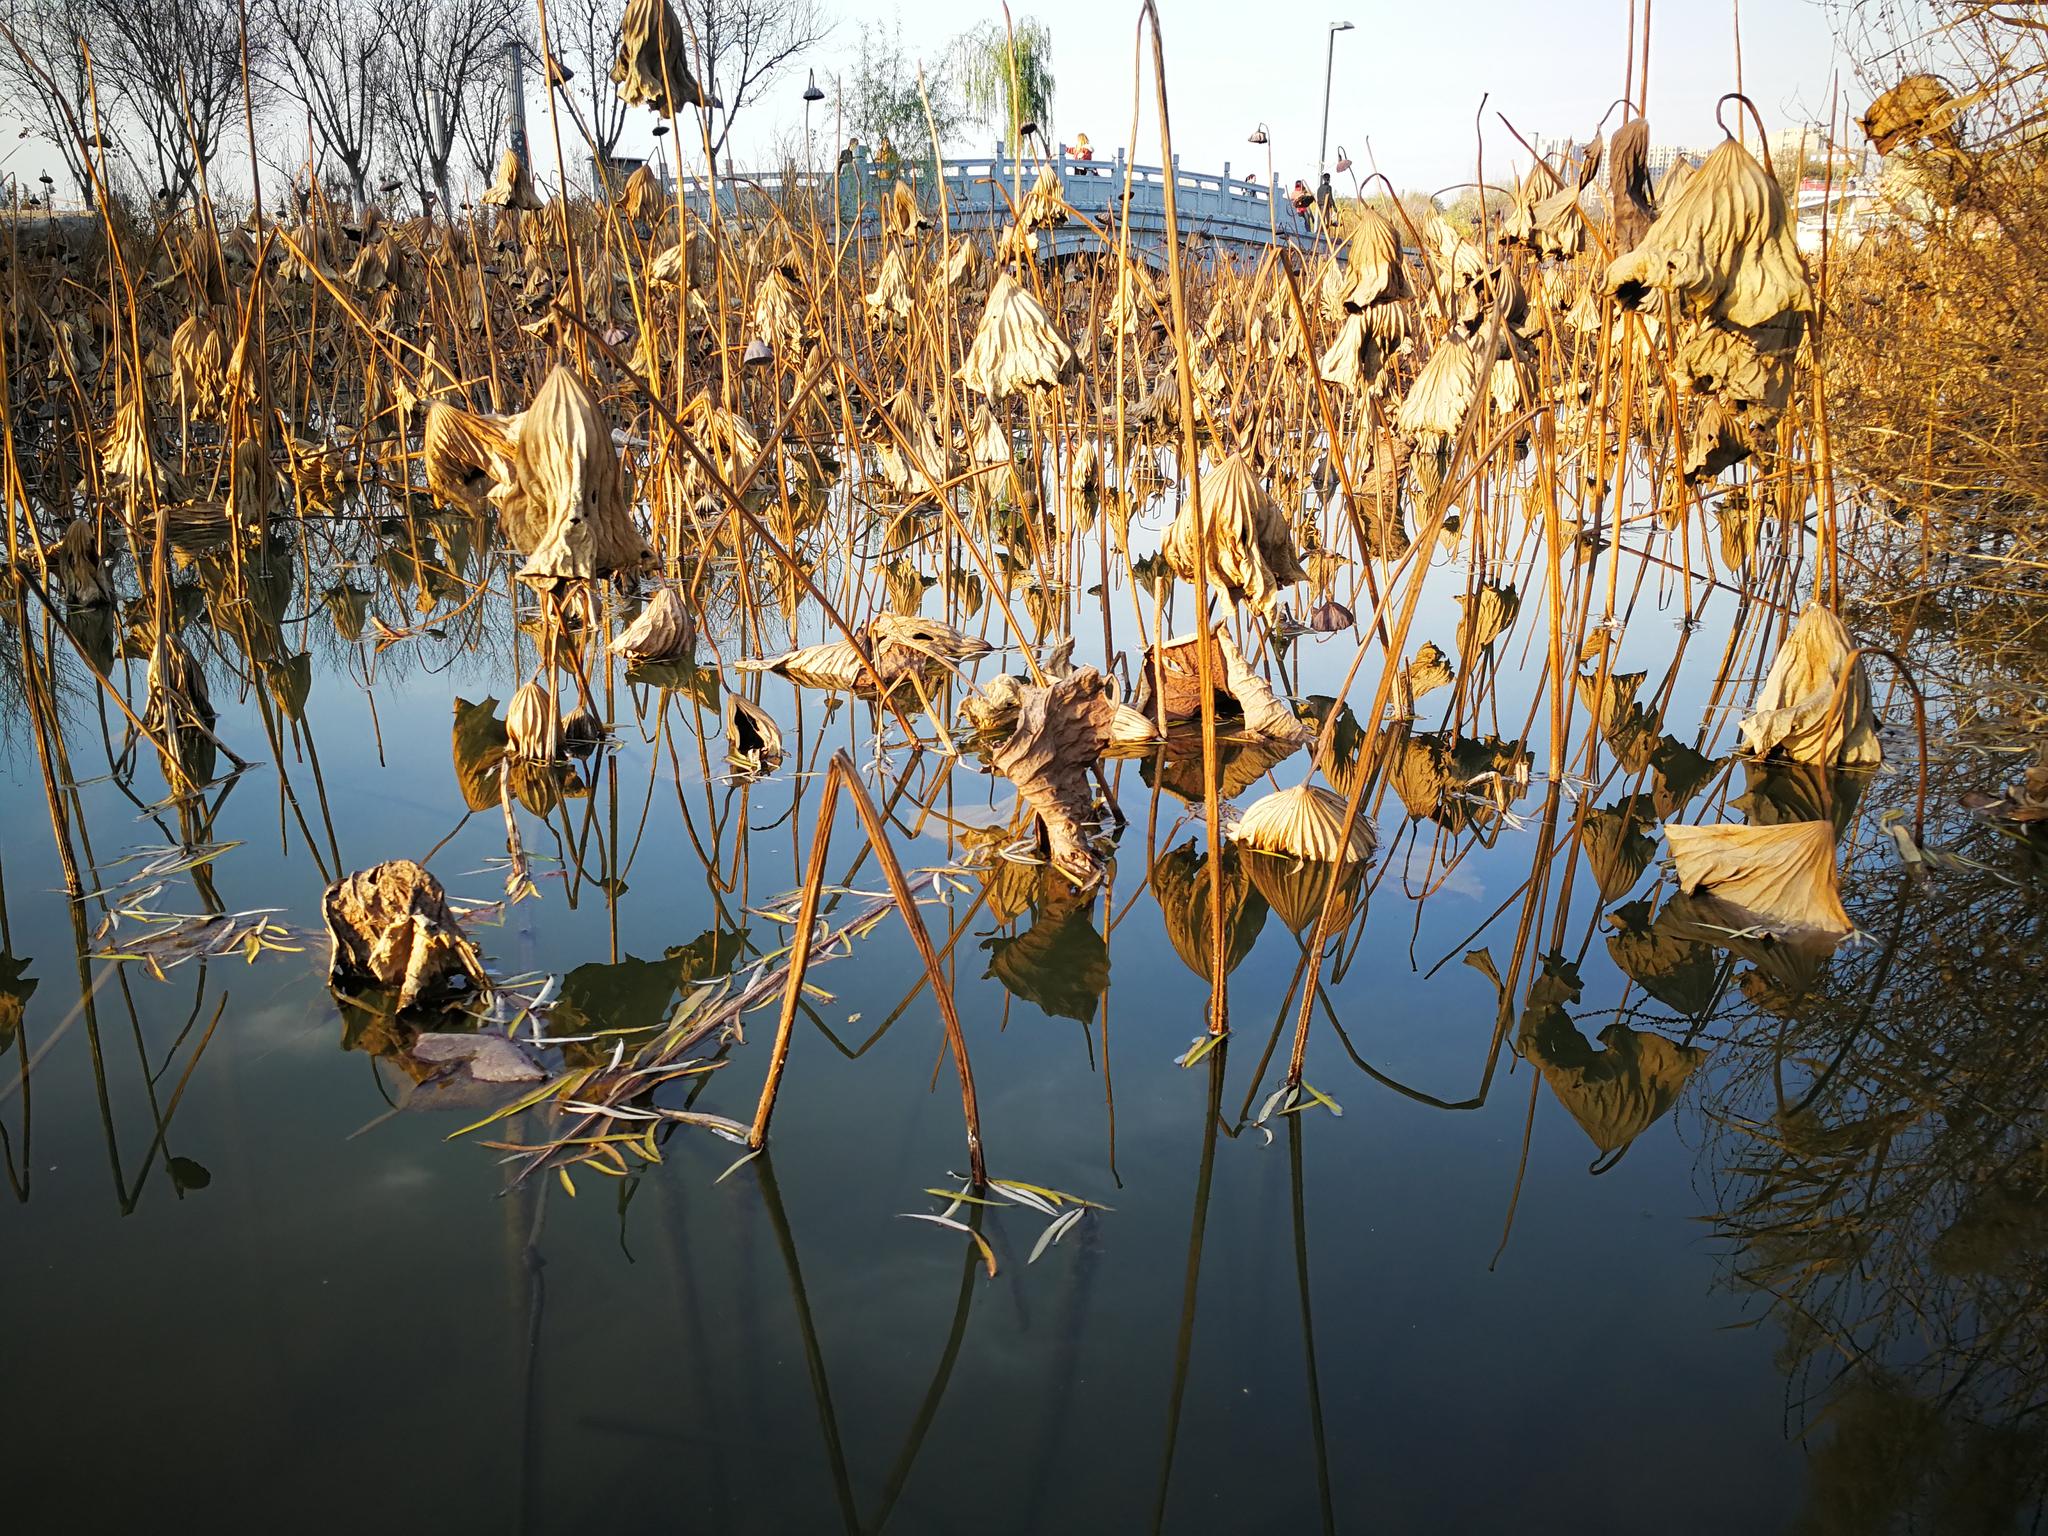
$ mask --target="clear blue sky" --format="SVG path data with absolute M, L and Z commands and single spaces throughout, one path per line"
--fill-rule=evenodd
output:
M 1473 177 L 1476 112 L 1489 92 L 1483 124 L 1488 178 L 1523 154 L 1493 114 L 1503 112 L 1526 135 L 1588 136 L 1622 88 L 1628 0 L 1253 0 L 1161 0 L 1175 147 L 1189 168 L 1264 170 L 1264 152 L 1245 142 L 1257 122 L 1269 128 L 1275 170 L 1285 179 L 1314 176 L 1328 22 L 1348 18 L 1356 29 L 1337 36 L 1330 116 L 1331 159 L 1342 143 L 1364 172 L 1367 149 L 1398 186 L 1430 190 Z M 1099 0 L 1023 0 L 1015 10 L 1050 25 L 1057 85 L 1053 130 L 1064 139 L 1086 130 L 1103 157 L 1130 140 L 1136 9 Z M 1717 139 L 1713 101 L 1736 84 L 1735 15 L 1732 0 L 1662 0 L 1653 9 L 1649 114 L 1654 141 L 1709 148 Z M 1772 129 L 1825 118 L 1838 59 L 1827 15 L 1816 0 L 1741 0 L 1743 82 Z M 732 146 L 741 163 L 767 161 L 801 122 L 805 67 L 814 65 L 829 96 L 813 120 L 822 139 L 830 133 L 832 75 L 850 64 L 862 15 L 887 20 L 891 12 L 825 0 L 840 17 L 833 38 L 743 117 Z M 907 49 L 935 60 L 954 34 L 1001 9 L 957 0 L 902 0 L 897 9 Z M 1139 159 L 1156 161 L 1160 136 L 1147 75 L 1137 140 Z M 638 153 L 651 145 L 646 114 L 636 114 L 621 150 Z M 10 159 L 13 171 L 40 160 L 29 143 Z M 1844 96 L 1859 111 L 1864 97 L 1845 77 Z M 9 131 L 0 152 L 18 149 Z

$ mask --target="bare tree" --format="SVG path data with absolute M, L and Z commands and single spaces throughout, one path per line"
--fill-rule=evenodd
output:
M 703 109 L 710 113 L 713 158 L 721 157 L 739 114 L 802 54 L 817 47 L 829 35 L 831 24 L 814 0 L 684 0 L 678 10 L 693 41 L 693 65 L 721 106 Z
M 623 6 L 616 0 L 558 0 L 548 8 L 555 35 L 550 51 L 573 75 L 563 88 L 600 165 L 608 166 L 623 132 L 629 110 L 609 72 L 617 50 Z
M 242 17 L 238 0 L 90 0 L 96 86 L 103 113 L 110 86 L 141 129 L 157 176 L 159 195 L 179 202 L 195 192 L 230 134 L 241 125 L 244 88 Z M 248 16 L 250 55 L 261 53 L 265 31 L 261 12 Z
M 0 85 L 18 113 L 41 120 L 34 124 L 57 149 L 86 206 L 95 202 L 86 141 L 92 133 L 89 74 L 83 40 L 89 36 L 93 0 L 8 0 L 4 13 L 5 36 L 0 38 Z
M 462 141 L 465 115 L 475 111 L 483 92 L 502 91 L 506 45 L 522 35 L 525 10 L 513 0 L 388 0 L 391 21 L 390 66 L 384 78 L 383 104 L 388 112 L 394 162 L 433 185 L 444 216 L 452 216 L 450 166 Z
M 306 113 L 316 154 L 338 161 L 356 204 L 366 201 L 380 123 L 379 107 L 386 93 L 385 75 L 391 64 L 394 21 L 390 8 L 363 0 L 259 0 L 267 23 L 267 47 L 260 62 L 264 74 L 284 97 L 298 104 Z

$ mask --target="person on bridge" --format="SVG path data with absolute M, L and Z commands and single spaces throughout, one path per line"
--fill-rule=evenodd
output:
M 888 135 L 884 134 L 881 138 L 874 160 L 874 176 L 880 181 L 893 182 L 900 173 L 901 158 Z
M 1304 180 L 1296 179 L 1293 184 L 1291 202 L 1297 217 L 1305 224 L 1309 223 L 1314 205 L 1314 198 Z
M 1334 230 L 1336 206 L 1330 173 L 1322 172 L 1316 192 L 1316 202 L 1318 217 L 1324 230 L 1329 231 Z
M 1087 162 L 1093 160 L 1092 146 L 1089 137 L 1085 132 L 1077 135 L 1074 151 L 1074 158 Z M 1096 174 L 1092 171 L 1084 170 L 1078 174 Z

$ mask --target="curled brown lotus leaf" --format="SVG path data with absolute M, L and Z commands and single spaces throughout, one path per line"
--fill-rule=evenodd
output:
M 1937 148 L 1953 148 L 1957 146 L 1956 100 L 1949 86 L 1935 74 L 1918 73 L 1906 76 L 1877 97 L 1858 123 L 1880 155 L 1888 155 L 1901 143 L 1922 139 Z
M 941 286 L 949 291 L 962 291 L 971 283 L 980 270 L 980 247 L 972 237 L 962 236 L 952 241 L 940 270 L 939 281 Z
M 1687 895 L 1707 893 L 1748 920 L 1743 926 L 1758 926 L 1778 935 L 1840 937 L 1854 928 L 1837 895 L 1834 824 L 1824 820 L 1761 826 L 1730 824 L 1701 826 L 1667 823 L 1664 829 L 1681 888 Z
M 559 365 L 551 371 L 520 421 L 513 464 L 515 482 L 528 507 L 544 519 L 544 532 L 518 574 L 521 580 L 540 583 L 601 579 L 639 568 L 651 558 L 648 547 L 628 513 L 621 464 L 594 397 L 578 375 Z
M 1045 687 L 1021 686 L 1016 713 L 1008 738 L 988 754 L 992 769 L 1011 781 L 1043 825 L 1051 866 L 1078 886 L 1090 885 L 1102 873 L 1102 862 L 1089 843 L 1085 824 L 1093 809 L 1088 774 L 1110 744 L 1115 709 L 1109 679 L 1092 667 L 1083 667 Z
M 187 315 L 174 331 L 169 344 L 172 401 L 186 421 L 216 418 L 226 404 L 225 341 L 210 312 L 202 311 Z
M 1757 551 L 1763 513 L 1754 499 L 1746 494 L 1732 493 L 1721 498 L 1714 511 L 1723 563 L 1735 571 L 1747 570 L 1753 562 Z
M 1644 832 L 1649 819 L 1648 810 L 1632 799 L 1625 799 L 1587 813 L 1582 832 L 1582 844 L 1604 901 L 1615 901 L 1628 894 L 1655 855 L 1655 841 Z
M 1533 229 L 1529 240 L 1539 259 L 1568 261 L 1574 258 L 1585 248 L 1588 220 L 1580 199 L 1580 188 L 1568 182 L 1536 203 L 1532 211 Z
M 271 460 L 262 439 L 248 436 L 236 442 L 231 458 L 232 470 L 228 481 L 225 509 L 231 523 L 250 527 L 276 513 L 289 498 L 289 490 Z
M 1818 601 L 1807 606 L 1777 654 L 1740 729 L 1745 749 L 1759 756 L 1770 755 L 1827 767 L 1875 768 L 1884 760 L 1862 658 L 1851 659 L 1854 647 L 1841 621 Z
M 784 755 L 782 735 L 776 722 L 760 707 L 736 692 L 729 692 L 725 730 L 728 762 L 738 772 L 751 777 L 770 773 L 780 764 Z
M 1456 599 L 1462 611 L 1457 642 L 1461 653 L 1469 656 L 1489 646 L 1512 625 L 1519 611 L 1519 593 L 1511 583 L 1481 582 L 1474 592 L 1460 595 Z
M 1242 847 L 1261 853 L 1321 864 L 1362 862 L 1370 859 L 1376 845 L 1372 823 L 1361 815 L 1352 825 L 1348 839 L 1344 834 L 1346 800 L 1328 789 L 1305 783 L 1268 793 L 1245 808 L 1229 836 Z
M 132 498 L 144 498 L 153 492 L 159 499 L 177 499 L 182 493 L 182 482 L 155 448 L 148 406 L 138 393 L 124 400 L 114 413 L 101 446 L 102 469 L 106 480 Z
M 1211 630 L 1211 679 L 1217 692 L 1216 707 L 1220 712 L 1235 708 L 1243 718 L 1244 733 L 1295 747 L 1311 735 L 1309 727 L 1249 664 L 1226 629 Z M 1201 710 L 1199 635 L 1171 638 L 1155 649 L 1148 646 L 1135 707 L 1149 718 L 1156 718 L 1155 698 L 1169 724 L 1196 718 Z
M 1333 868 L 1332 864 L 1272 857 L 1258 856 L 1245 859 L 1245 869 L 1256 891 L 1293 933 L 1302 934 L 1319 916 Z M 1362 886 L 1366 863 L 1352 862 L 1334 866 L 1338 882 L 1337 898 L 1331 916 L 1331 932 L 1337 932 L 1357 916 L 1364 904 Z
M 113 602 L 115 594 L 109 572 L 99 553 L 97 531 L 93 520 L 81 517 L 71 521 L 49 551 L 49 569 L 68 605 L 75 609 L 101 607 Z
M 1638 693 L 1647 676 L 1646 672 L 1619 673 L 1609 672 L 1603 678 L 1597 669 L 1576 674 L 1576 690 L 1581 703 L 1594 715 L 1598 729 L 1603 736 L 1611 736 L 1626 723 L 1635 704 Z
M 969 389 L 998 399 L 1022 389 L 1052 390 L 1077 373 L 1080 362 L 1072 347 L 1059 335 L 1051 315 L 1030 292 L 1004 272 L 996 279 L 959 376 Z
M 696 633 L 694 619 L 678 588 L 672 585 L 658 587 L 641 612 L 610 644 L 609 651 L 636 663 L 689 659 L 694 653 Z
M 894 182 L 890 195 L 882 200 L 881 211 L 885 232 L 894 236 L 908 237 L 932 227 L 932 222 L 921 210 L 915 194 L 907 181 L 899 179 Z
M 1232 453 L 1202 475 L 1199 490 L 1202 518 L 1208 533 L 1207 563 L 1210 582 L 1233 603 L 1245 602 L 1266 615 L 1275 609 L 1281 588 L 1305 579 L 1284 513 L 1241 454 Z M 1178 574 L 1193 581 L 1197 575 L 1201 528 L 1193 495 L 1184 498 L 1160 548 L 1163 557 Z
M 1760 326 L 1789 311 L 1810 312 L 1814 302 L 1781 189 L 1741 144 L 1730 138 L 1714 150 L 1674 197 L 1667 202 L 1639 245 L 1609 265 L 1605 287 L 1627 307 L 1637 308 L 1659 293 L 1673 294 L 1686 313 L 1746 326 Z
M 802 293 L 796 281 L 780 266 L 768 270 L 756 287 L 752 315 L 757 336 L 771 347 L 779 358 L 791 363 L 806 350 L 805 307 Z
M 459 976 L 482 988 L 489 981 L 475 946 L 465 937 L 436 877 L 411 860 L 394 860 L 345 876 L 328 887 L 323 895 L 323 915 L 332 946 L 329 983 L 344 987 L 373 986 L 395 990 L 401 1011 L 433 996 Z
M 883 403 L 878 417 L 885 430 L 877 434 L 877 458 L 885 480 L 898 491 L 914 497 L 936 496 L 952 474 L 953 458 L 930 416 L 905 385 Z
M 1675 1106 L 1687 1079 L 1707 1057 L 1707 1050 L 1678 1043 L 1652 1031 L 1640 1031 L 1616 1022 L 1600 1031 L 1597 1051 L 1559 1009 L 1552 1026 L 1527 1032 L 1519 1040 L 1524 1054 L 1603 1157 L 1621 1152 Z
M 523 554 L 530 551 L 540 536 L 541 525 L 528 521 L 523 497 L 502 498 L 496 494 L 514 484 L 515 418 L 488 416 L 437 401 L 429 406 L 423 436 L 423 456 L 428 490 L 439 499 L 472 514 L 482 513 L 497 500 L 506 534 Z
M 1018 225 L 1025 231 L 1058 227 L 1068 222 L 1067 206 L 1057 172 L 1049 165 L 1042 168 L 1018 209 Z
M 889 247 L 878 269 L 874 288 L 863 296 L 863 302 L 871 313 L 894 322 L 903 320 L 911 313 L 915 302 L 911 273 L 901 245 Z
M 650 165 L 643 161 L 627 178 L 617 196 L 617 204 L 629 219 L 637 221 L 651 218 L 666 207 L 666 196 Z
M 1479 362 L 1470 346 L 1453 336 L 1441 340 L 1407 391 L 1395 416 L 1396 429 L 1419 449 L 1439 453 L 1450 446 L 1478 392 Z
M 1614 226 L 1613 256 L 1623 255 L 1640 243 L 1657 215 L 1651 189 L 1648 166 L 1650 134 L 1646 118 L 1631 118 L 1614 135 L 1609 146 L 1607 199 Z
M 610 75 L 622 102 L 628 106 L 647 104 L 656 115 L 669 116 L 685 105 L 723 105 L 716 96 L 706 97 L 688 68 L 690 38 L 666 0 L 629 0 L 620 23 L 620 34 Z
M 1372 393 L 1384 370 L 1386 358 L 1378 339 L 1370 330 L 1363 314 L 1351 314 L 1346 316 L 1318 364 L 1318 374 L 1323 380 L 1337 385 L 1362 401 Z

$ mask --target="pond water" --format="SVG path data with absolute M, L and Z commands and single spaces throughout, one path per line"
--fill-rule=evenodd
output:
M 1183 1068 L 1210 996 L 1186 908 L 1204 827 L 1141 756 L 1106 764 L 1123 815 L 1104 886 L 1081 897 L 981 832 L 1011 823 L 1015 795 L 974 756 L 915 750 L 874 707 L 712 661 L 662 688 L 614 669 L 593 680 L 612 745 L 514 812 L 536 892 L 472 925 L 490 968 L 592 1061 L 784 948 L 831 751 L 857 763 L 906 872 L 949 871 L 919 908 L 959 1005 L 991 1173 L 1098 1203 L 1034 1254 L 1053 1218 L 1016 1198 L 952 1210 L 989 1244 L 905 1215 L 944 1213 L 967 1159 L 941 1020 L 905 926 L 892 915 L 814 965 L 763 1156 L 671 1119 L 645 1157 L 525 1177 L 485 1142 L 538 1143 L 563 1119 L 540 1107 L 452 1137 L 513 1098 L 409 1055 L 410 1026 L 328 991 L 319 897 L 336 873 L 418 857 L 464 905 L 505 897 L 507 838 L 493 774 L 463 776 L 450 731 L 463 702 L 504 701 L 532 670 L 532 636 L 516 652 L 504 563 L 478 527 L 419 518 L 404 541 L 374 523 L 314 522 L 235 580 L 218 550 L 176 572 L 226 743 L 251 765 L 181 800 L 84 667 L 73 644 L 32 598 L 10 618 L 3 861 L 7 1027 L 0 1112 L 10 1198 L 0 1202 L 0 1356 L 13 1407 L 8 1505 L 14 1530 L 131 1528 L 200 1509 L 226 1528 L 556 1530 L 587 1522 L 746 1531 L 2024 1529 L 2040 1510 L 2042 1150 L 2038 910 L 2011 884 L 2009 847 L 1953 823 L 1939 773 L 1931 823 L 1980 862 L 1908 882 L 1881 816 L 1914 802 L 1913 747 L 1903 697 L 1887 705 L 1889 768 L 1817 802 L 1842 820 L 1841 893 L 1860 935 L 1807 966 L 1736 944 L 1656 943 L 1649 916 L 1674 892 L 1657 821 L 1761 819 L 1814 788 L 1732 761 L 1736 718 L 1790 615 L 1645 563 L 1612 664 L 1641 671 L 1663 735 L 1720 763 L 1682 808 L 1649 803 L 1679 759 L 1589 742 L 1583 710 L 1555 779 L 1534 551 L 1505 550 L 1525 611 L 1468 683 L 1422 698 L 1415 729 L 1527 740 L 1529 783 L 1482 781 L 1417 821 L 1393 792 L 1370 801 L 1379 849 L 1322 973 L 1304 1075 L 1330 1101 L 1264 1115 L 1286 1065 L 1308 943 L 1297 897 L 1235 871 L 1229 1040 Z M 749 1122 L 776 1024 L 773 999 L 654 1102 Z M 143 914 L 271 914 L 274 946 L 187 959 L 155 948 Z M 789 748 L 775 772 L 745 782 L 726 769 L 718 688 L 757 692 Z M 62 728 L 47 742 L 87 900 L 67 902 L 20 649 L 24 621 Z M 838 923 L 885 887 L 844 796 L 827 865 Z M 1357 630 L 1296 639 L 1276 680 L 1297 699 L 1339 690 Z M 1455 644 L 1471 544 L 1438 558 L 1408 640 Z M 1606 860 L 1575 836 L 1582 804 L 1626 805 L 1635 793 L 1643 824 Z M 783 641 L 712 626 L 726 662 Z M 1299 753 L 1236 797 L 1302 781 Z M 356 630 L 338 585 L 369 593 L 370 627 Z M 1104 657 L 1087 602 L 1076 659 Z M 142 663 L 112 664 L 139 713 Z M 390 552 L 427 536 L 425 573 Z M 283 707 L 296 654 L 311 688 Z M 1022 670 L 1002 649 L 966 670 Z

